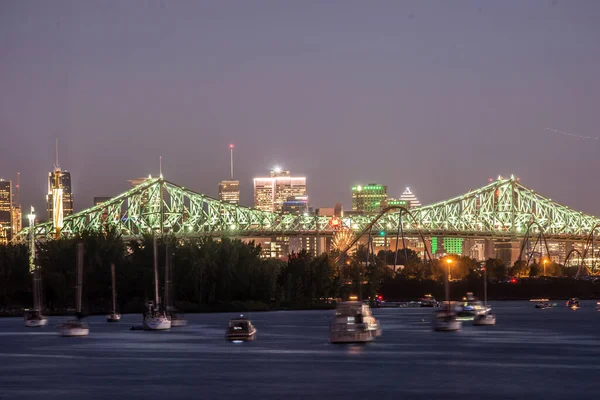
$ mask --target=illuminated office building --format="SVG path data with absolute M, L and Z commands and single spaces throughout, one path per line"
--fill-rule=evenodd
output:
M 378 212 L 384 207 L 388 198 L 387 193 L 387 186 L 381 185 L 375 183 L 371 183 L 367 185 L 358 185 L 352 187 L 352 210 L 362 212 Z
M 235 204 L 239 204 L 240 200 L 240 193 L 239 184 L 240 184 L 238 180 L 224 180 L 219 182 L 219 200 L 229 203 Z
M 48 193 L 46 197 L 48 220 L 53 221 L 53 193 L 54 189 L 62 189 L 62 209 L 63 217 L 65 217 L 73 214 L 74 210 L 74 201 L 72 192 L 71 175 L 67 170 L 61 171 L 58 167 L 56 170 L 49 173 L 48 178 Z M 56 184 L 55 174 L 59 174 L 58 179 L 58 188 Z
M 418 199 L 411 191 L 409 187 L 407 187 L 399 199 L 404 201 L 408 204 L 408 208 L 413 208 L 422 206 Z
M 0 244 L 5 244 L 11 239 L 13 226 L 12 220 L 13 216 L 12 201 L 12 182 L 0 179 Z
M 261 210 L 267 211 L 278 212 L 282 212 L 283 203 L 289 198 L 297 196 L 306 196 L 306 177 L 295 177 L 291 176 L 290 171 L 284 171 L 280 168 L 276 168 L 270 172 L 270 176 L 262 178 L 254 178 L 254 207 Z

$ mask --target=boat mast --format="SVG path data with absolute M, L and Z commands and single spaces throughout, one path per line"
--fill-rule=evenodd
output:
M 164 304 L 165 310 L 169 310 L 171 301 L 170 299 L 171 295 L 170 290 L 170 276 L 171 274 L 170 269 L 169 250 L 168 243 L 165 243 L 165 276 L 164 299 Z
M 486 271 L 486 267 L 483 267 L 483 271 L 484 289 L 484 307 L 487 312 L 487 284 Z
M 112 312 L 115 313 L 116 313 L 116 289 L 115 285 L 116 281 L 115 276 L 115 267 L 114 263 L 111 263 L 111 269 L 112 289 L 112 296 L 113 308 Z
M 154 236 L 153 241 L 153 245 L 154 267 L 154 273 L 155 295 L 155 307 L 158 307 L 159 301 L 158 275 L 158 249 L 157 240 L 156 236 Z
M 81 314 L 82 304 L 82 280 L 84 256 L 84 244 L 80 242 L 77 245 L 77 290 L 76 307 L 76 311 L 79 316 Z

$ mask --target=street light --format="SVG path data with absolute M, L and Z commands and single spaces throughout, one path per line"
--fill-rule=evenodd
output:
M 543 260 L 544 270 L 544 276 L 546 276 L 546 265 L 548 260 L 546 259 Z
M 452 259 L 447 257 L 446 262 L 447 268 L 447 272 L 445 282 L 445 294 L 448 311 L 451 309 L 450 304 L 449 295 L 450 297 L 449 288 L 450 268 L 450 267 L 452 263 Z

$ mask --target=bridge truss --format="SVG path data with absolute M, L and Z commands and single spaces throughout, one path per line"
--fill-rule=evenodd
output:
M 547 240 L 585 241 L 596 226 L 600 224 L 600 219 L 580 212 L 555 202 L 528 188 L 515 179 L 499 179 L 483 187 L 454 198 L 429 205 L 411 209 L 412 218 L 399 219 L 399 211 L 388 212 L 383 215 L 350 215 L 341 218 L 306 214 L 300 215 L 273 213 L 223 202 L 193 191 L 160 178 L 155 177 L 103 203 L 64 218 L 62 234 L 68 236 L 87 230 L 99 230 L 107 227 L 116 228 L 126 238 L 134 238 L 146 233 L 169 233 L 181 237 L 218 236 L 244 237 L 314 235 L 332 235 L 340 229 L 349 229 L 358 234 L 372 223 L 372 230 L 392 235 L 398 232 L 400 222 L 405 235 L 419 236 L 420 231 L 426 236 L 451 236 L 519 240 L 525 237 L 530 226 L 534 221 L 533 231 L 542 230 Z M 49 238 L 55 233 L 51 222 L 35 225 L 35 235 L 39 238 Z M 25 240 L 29 232 L 26 227 L 17 235 L 16 240 Z

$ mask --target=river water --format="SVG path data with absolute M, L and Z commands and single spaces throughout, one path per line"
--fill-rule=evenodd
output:
M 64 338 L 58 336 L 54 325 L 65 318 L 51 318 L 48 327 L 39 329 L 25 328 L 20 318 L 0 318 L 0 399 L 61 399 L 77 397 L 83 399 L 284 399 L 359 399 L 593 399 L 597 398 L 600 379 L 600 312 L 595 311 L 595 302 L 584 301 L 578 311 L 568 310 L 561 301 L 555 309 L 537 310 L 528 302 L 500 302 L 492 304 L 498 319 L 496 327 L 475 327 L 466 321 L 461 332 L 447 333 L 431 331 L 432 308 L 375 309 L 374 314 L 381 322 L 383 335 L 375 342 L 364 345 L 333 345 L 328 343 L 328 327 L 333 311 L 289 311 L 254 313 L 249 315 L 258 330 L 256 342 L 231 343 L 224 341 L 224 330 L 232 313 L 186 315 L 191 325 L 165 332 L 129 331 L 129 327 L 140 322 L 140 315 L 125 315 L 119 323 L 107 324 L 102 317 L 89 317 L 90 336 L 82 338 Z

